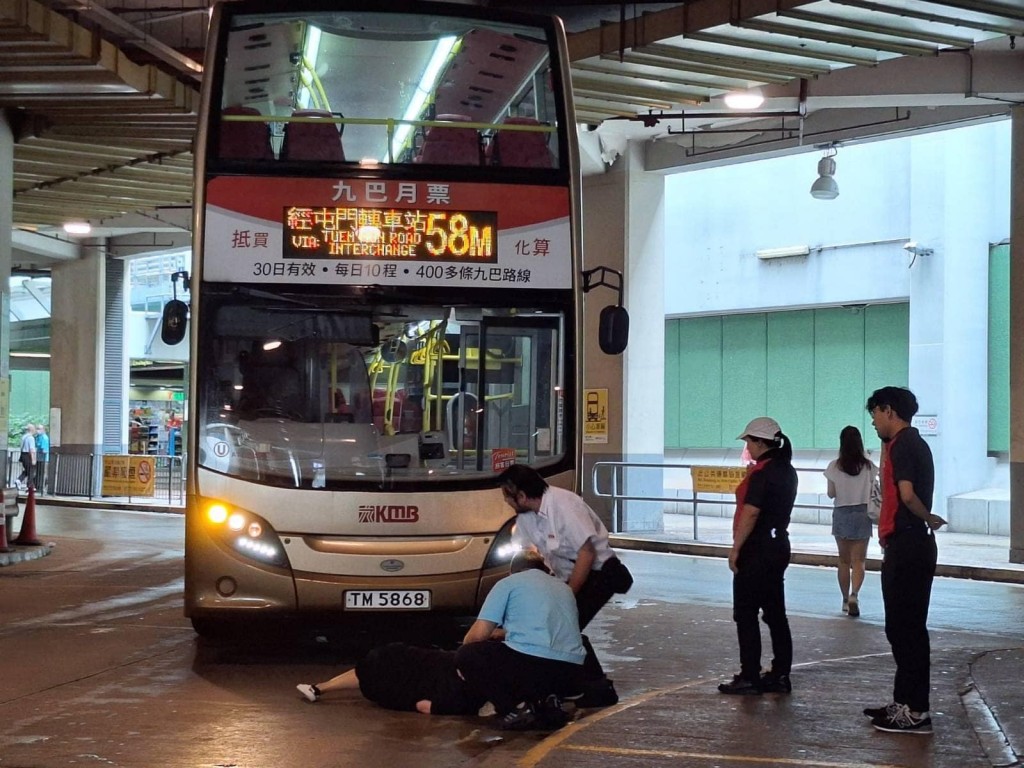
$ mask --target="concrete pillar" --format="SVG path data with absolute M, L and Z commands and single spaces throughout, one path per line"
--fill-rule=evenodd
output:
M 105 247 L 100 243 L 84 244 L 82 258 L 57 265 L 52 269 L 51 328 L 51 406 L 61 408 L 61 453 L 101 453 L 102 365 L 104 345 L 103 315 L 105 303 Z
M 581 330 L 584 359 L 583 388 L 604 388 L 608 390 L 608 443 L 585 444 L 580 483 L 582 495 L 612 531 L 618 528 L 614 507 L 609 500 L 595 496 L 593 492 L 592 471 L 596 461 L 621 461 L 623 457 L 623 429 L 624 421 L 623 370 L 624 356 L 609 357 L 599 349 L 597 331 L 601 308 L 615 301 L 614 293 L 604 288 L 597 288 L 584 297 L 584 324 Z M 583 178 L 582 200 L 583 218 L 583 270 L 605 266 L 625 273 L 625 228 L 623 220 L 625 208 L 625 185 L 620 167 L 614 166 L 605 173 Z M 603 480 L 601 491 L 607 492 L 611 486 Z
M 10 291 L 9 287 L 12 263 L 13 191 L 13 158 L 14 136 L 4 110 L 0 110 L 0 423 L 5 431 L 9 428 L 10 358 Z M 7 443 L 3 440 L 3 468 L 7 468 Z M 6 486 L 6 474 L 3 481 Z
M 1010 562 L 1024 563 L 1024 107 L 1015 107 L 1012 112 L 1011 165 L 1011 202 L 1010 315 L 1010 411 L 1011 415 L 1010 434 Z
M 592 463 L 601 460 L 659 463 L 663 461 L 664 405 L 664 216 L 663 211 L 664 177 L 644 171 L 642 143 L 631 144 L 605 175 L 587 177 L 584 184 L 584 244 L 586 268 L 605 265 L 624 271 L 625 305 L 630 314 L 630 346 L 621 358 L 610 358 L 599 351 L 594 334 L 600 309 L 614 300 L 614 294 L 592 293 L 588 301 L 584 387 L 605 387 L 609 389 L 610 423 L 608 446 L 586 446 L 583 489 L 589 492 Z M 634 532 L 663 530 L 661 502 L 621 503 L 617 520 L 606 520 L 612 529 Z M 618 492 L 647 497 L 663 495 L 661 470 L 629 470 Z M 605 503 L 605 513 L 612 513 Z
M 987 435 L 983 427 L 987 419 L 987 345 L 978 341 L 988 338 L 988 257 L 993 231 L 1005 231 L 1005 218 L 998 229 L 988 223 L 994 217 L 990 206 L 992 179 L 986 171 L 990 166 L 991 145 L 963 132 L 942 132 L 920 137 L 912 143 L 909 235 L 920 248 L 933 248 L 933 254 L 918 255 L 910 269 L 910 342 L 909 382 L 920 403 L 919 416 L 937 416 L 939 435 L 925 435 L 935 459 L 934 511 L 949 520 L 951 530 L 958 530 L 958 522 L 942 504 L 944 498 L 983 487 L 988 476 Z M 905 264 L 894 264 L 892 270 L 906 269 Z

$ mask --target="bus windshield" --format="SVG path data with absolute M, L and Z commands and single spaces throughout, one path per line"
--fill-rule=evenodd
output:
M 388 486 L 401 483 L 490 478 L 514 460 L 540 466 L 557 463 L 564 455 L 564 372 L 565 319 L 559 311 L 532 306 L 484 306 L 381 303 L 338 312 L 336 299 L 288 295 L 260 289 L 207 296 L 197 407 L 200 465 L 245 480 L 275 486 L 332 490 Z
M 567 155 L 557 136 L 556 86 L 558 74 L 552 71 L 550 45 L 546 29 L 441 15 L 336 11 L 305 14 L 289 13 L 233 16 L 227 36 L 217 141 L 212 143 L 211 161 L 310 163 L 406 164 L 557 168 Z

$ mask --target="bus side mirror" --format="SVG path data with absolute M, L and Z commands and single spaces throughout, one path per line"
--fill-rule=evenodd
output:
M 188 305 L 183 301 L 176 299 L 171 299 L 164 307 L 161 320 L 161 338 L 164 343 L 170 346 L 176 345 L 183 340 L 186 332 L 188 313 Z
M 599 345 L 604 354 L 615 355 L 621 354 L 627 348 L 629 329 L 629 317 L 626 308 L 619 306 L 607 306 L 600 312 L 599 327 Z

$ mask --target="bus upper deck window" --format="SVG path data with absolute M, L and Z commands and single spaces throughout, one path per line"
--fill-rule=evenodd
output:
M 270 127 L 264 122 L 245 120 L 231 120 L 230 117 L 252 117 L 262 115 L 258 109 L 241 106 L 231 106 L 223 109 L 222 116 L 230 119 L 222 119 L 220 125 L 219 156 L 224 159 L 255 160 L 273 160 L 274 156 L 271 144 Z

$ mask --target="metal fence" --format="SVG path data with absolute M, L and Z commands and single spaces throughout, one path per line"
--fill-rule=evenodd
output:
M 675 464 L 639 462 L 599 461 L 594 464 L 592 470 L 592 490 L 595 496 L 612 500 L 612 526 L 615 533 L 623 533 L 624 506 L 622 502 L 631 501 L 659 502 L 676 504 L 685 503 L 692 504 L 693 528 L 693 540 L 699 540 L 699 505 L 714 505 L 735 506 L 735 497 L 729 494 L 702 493 L 694 490 L 689 480 L 689 471 L 696 467 L 710 466 L 701 464 Z M 638 478 L 626 478 L 629 470 L 659 470 L 661 478 L 661 491 L 664 495 L 667 489 L 675 490 L 676 496 L 643 494 L 625 493 L 627 486 L 646 488 L 649 483 L 644 483 Z M 833 503 L 795 503 L 793 509 L 833 510 Z M 687 472 L 686 482 L 682 482 L 665 485 L 666 473 Z M 813 473 L 817 478 L 821 477 L 823 470 L 817 467 L 793 467 L 799 473 Z M 689 491 L 689 497 L 679 496 L 680 491 Z
M 90 499 L 109 498 L 103 494 L 103 459 L 105 454 L 61 453 L 55 449 L 51 453 L 45 486 L 36 490 L 51 496 L 72 497 L 81 497 Z M 185 505 L 185 495 L 184 456 L 150 455 L 154 462 L 154 489 L 152 495 L 120 495 L 115 498 L 133 501 L 147 501 Z M 18 453 L 9 451 L 6 477 L 9 485 L 14 485 L 21 470 Z

